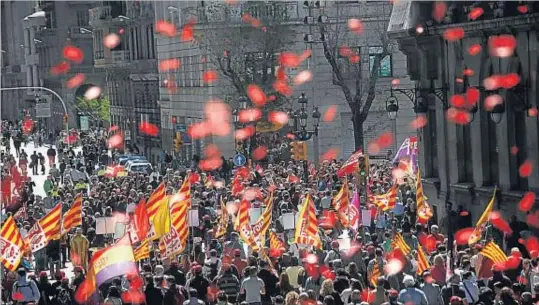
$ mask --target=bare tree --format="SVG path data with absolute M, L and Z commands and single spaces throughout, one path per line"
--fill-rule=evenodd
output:
M 233 92 L 229 92 L 237 97 L 246 96 L 247 85 L 256 84 L 265 92 L 268 97 L 274 95 L 275 99 L 265 108 L 277 108 L 289 102 L 289 96 L 279 93 L 274 87 L 279 54 L 294 40 L 294 32 L 285 22 L 289 16 L 285 2 L 267 2 L 250 1 L 235 5 L 230 5 L 217 1 L 212 1 L 206 9 L 209 15 L 206 24 L 195 35 L 196 40 L 206 57 L 206 61 L 215 67 L 217 71 L 231 86 Z
M 364 136 L 366 132 L 364 125 L 376 96 L 376 85 L 380 75 L 381 64 L 384 58 L 391 54 L 391 45 L 385 33 L 389 19 L 390 12 L 382 8 L 379 16 L 371 16 L 361 21 L 365 28 L 364 33 L 359 34 L 349 29 L 348 20 L 353 16 L 347 16 L 346 8 L 336 6 L 336 16 L 328 18 L 329 22 L 321 24 L 318 28 L 320 33 L 324 35 L 322 43 L 325 57 L 332 69 L 334 76 L 334 84 L 342 90 L 345 99 L 351 110 L 355 145 L 356 149 L 364 148 Z M 357 62 L 361 54 L 355 52 L 361 41 L 366 41 L 367 46 L 374 44 L 379 48 L 379 52 L 368 57 L 374 56 L 374 60 L 370 64 L 370 70 L 365 80 L 363 76 L 361 61 Z M 378 42 L 372 42 L 367 38 L 360 38 L 360 35 L 374 35 L 373 40 Z

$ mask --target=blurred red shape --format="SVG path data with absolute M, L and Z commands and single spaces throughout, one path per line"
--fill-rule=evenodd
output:
M 512 146 L 510 149 L 511 154 L 513 155 L 517 155 L 519 150 L 520 149 L 516 146 Z
M 338 109 L 338 105 L 330 105 L 324 114 L 322 120 L 325 122 L 329 122 L 333 121 L 336 117 Z
M 480 53 L 482 49 L 481 45 L 479 44 L 474 44 L 468 47 L 468 53 L 473 56 L 474 56 Z
M 520 13 L 525 14 L 528 12 L 528 6 L 526 5 L 519 5 L 517 8 L 517 9 Z
M 357 34 L 361 34 L 363 32 L 364 28 L 364 26 L 361 20 L 356 18 L 350 18 L 352 19 L 348 19 L 347 25 L 348 23 L 348 28 L 352 31 Z
M 194 23 L 191 23 L 189 22 L 185 25 L 184 25 L 181 31 L 180 38 L 182 42 L 192 41 L 194 38 Z
M 530 211 L 533 206 L 535 202 L 536 196 L 534 192 L 526 192 L 522 199 L 520 200 L 519 205 L 519 209 L 524 212 L 526 212 Z
M 535 228 L 539 228 L 539 211 L 535 211 L 534 213 L 529 213 L 526 217 L 526 223 L 530 226 L 534 227 Z
M 210 84 L 214 82 L 218 79 L 218 74 L 216 71 L 212 70 L 210 71 L 205 71 L 203 74 L 203 81 L 208 84 Z
M 520 76 L 516 73 L 510 73 L 501 77 L 500 82 L 500 86 L 504 88 L 505 89 L 509 89 L 514 87 L 520 83 Z
M 468 227 L 470 228 L 465 228 L 458 230 L 455 234 L 455 241 L 457 244 L 458 245 L 467 245 L 469 240 L 472 235 L 474 231 L 474 228 L 472 227 Z
M 159 128 L 155 125 L 151 123 L 147 122 L 140 122 L 139 127 L 139 131 L 144 134 L 152 136 L 157 136 L 159 132 Z
M 447 4 L 445 2 L 441 1 L 435 1 L 433 4 L 432 16 L 436 21 L 441 22 L 443 21 L 446 15 L 447 8 Z
M 324 161 L 330 161 L 336 159 L 337 159 L 338 156 L 340 152 L 341 151 L 337 148 L 331 148 L 321 156 L 321 160 Z
M 200 139 L 209 136 L 211 133 L 211 125 L 204 121 L 205 122 L 198 122 L 191 125 L 187 128 L 187 134 L 193 139 Z
M 304 70 L 297 74 L 294 78 L 294 83 L 297 87 L 298 86 L 307 82 L 311 80 L 312 78 L 312 72 L 309 70 Z
M 472 20 L 476 20 L 477 19 L 481 16 L 483 15 L 484 11 L 481 7 L 475 7 L 468 13 L 468 17 Z
M 537 254 L 539 251 L 539 242 L 538 238 L 534 236 L 530 236 L 525 240 L 525 244 L 526 248 L 528 251 L 529 252 L 535 251 Z
M 250 84 L 247 88 L 247 95 L 253 103 L 254 104 L 259 107 L 263 106 L 266 102 L 267 101 L 267 97 L 263 90 L 258 86 L 254 84 Z
M 121 146 L 123 142 L 123 138 L 121 135 L 117 134 L 110 137 L 107 142 L 109 148 L 117 148 Z
M 161 60 L 159 63 L 159 71 L 165 72 L 179 69 L 180 65 L 180 60 L 175 58 L 173 58 L 169 59 Z
M 381 148 L 385 148 L 390 146 L 393 144 L 394 140 L 393 134 L 390 132 L 385 132 L 378 137 L 377 142 Z
M 286 68 L 297 68 L 301 62 L 299 57 L 296 53 L 292 52 L 282 52 L 279 57 L 279 61 L 280 65 Z
M 535 107 L 531 107 L 533 108 L 528 109 L 528 116 L 531 117 L 537 117 L 538 115 L 538 109 Z
M 516 38 L 512 35 L 497 35 L 489 37 L 488 43 L 489 47 L 489 51 L 492 56 L 501 57 L 503 58 L 512 56 L 516 47 L 517 43 Z
M 446 113 L 446 116 L 448 120 L 456 124 L 463 125 L 464 125 L 468 124 L 471 120 L 471 116 L 469 112 L 462 110 L 461 110 L 454 108 L 449 108 Z
M 248 138 L 253 136 L 255 133 L 255 128 L 252 126 L 248 126 L 248 127 L 237 129 L 235 133 L 235 138 L 239 140 L 244 140 Z
M 171 23 L 163 20 L 160 20 L 155 23 L 156 33 L 158 33 L 164 35 L 164 36 L 173 37 L 177 35 L 177 30 L 174 24 Z
M 200 160 L 199 167 L 204 171 L 213 171 L 219 169 L 222 165 L 222 159 L 219 157 L 214 157 L 216 158 L 212 158 Z
M 286 112 L 278 111 L 273 111 L 268 114 L 268 121 L 274 124 L 279 124 L 283 125 L 288 123 L 288 115 Z
M 267 155 L 268 151 L 266 146 L 261 146 L 259 147 L 258 147 L 252 151 L 252 155 L 253 159 L 258 161 L 259 160 L 264 159 Z
M 67 88 L 71 89 L 79 86 L 86 80 L 86 76 L 82 73 L 79 73 L 77 74 L 68 80 L 67 79 L 66 86 Z
M 480 90 L 474 87 L 469 87 L 466 91 L 466 106 L 468 107 L 472 107 L 478 103 L 480 96 Z
M 490 214 L 490 221 L 494 227 L 507 234 L 512 234 L 512 230 L 507 222 L 506 222 L 498 211 L 492 211 Z
M 453 107 L 462 108 L 466 104 L 465 99 L 463 95 L 452 95 L 450 99 L 450 103 Z
M 260 119 L 262 115 L 262 111 L 260 109 L 256 108 L 252 108 L 248 109 L 244 109 L 239 111 L 238 118 L 241 123 L 247 123 L 259 120 Z
M 502 104 L 503 104 L 503 98 L 501 95 L 495 94 L 494 94 L 487 96 L 484 100 L 484 106 L 485 110 L 490 111 L 496 106 Z
M 77 47 L 70 45 L 63 47 L 63 57 L 71 61 L 79 64 L 82 63 L 84 56 L 82 50 Z
M 463 38 L 465 34 L 464 29 L 460 27 L 455 27 L 457 28 L 450 28 L 445 30 L 443 34 L 444 39 L 451 42 L 459 40 Z
M 54 66 L 50 69 L 50 73 L 53 75 L 58 76 L 56 75 L 64 74 L 68 72 L 70 68 L 70 64 L 68 62 L 64 61 L 63 61 L 58 64 L 59 65 Z
M 294 93 L 293 92 L 292 88 L 288 85 L 286 81 L 277 79 L 273 84 L 273 89 L 279 93 L 285 96 L 290 96 Z
M 411 130 L 412 129 L 414 130 L 416 129 L 423 128 L 428 122 L 427 118 L 425 115 L 419 114 L 415 119 L 411 121 L 409 125 Z
M 533 165 L 531 161 L 527 160 L 523 162 L 519 168 L 519 173 L 520 177 L 529 177 L 533 169 Z
M 474 71 L 471 69 L 467 68 L 463 70 L 463 74 L 466 76 L 472 76 L 474 75 Z

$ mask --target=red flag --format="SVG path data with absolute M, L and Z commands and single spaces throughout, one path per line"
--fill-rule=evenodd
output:
M 146 199 L 142 198 L 136 208 L 134 216 L 134 222 L 138 239 L 140 240 L 138 241 L 143 241 L 147 236 L 149 229 L 150 226 L 149 221 L 149 217 L 147 213 L 145 200 Z

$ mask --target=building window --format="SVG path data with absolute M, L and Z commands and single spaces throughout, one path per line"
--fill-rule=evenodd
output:
M 437 131 L 436 108 L 429 108 L 427 114 L 427 119 L 428 123 L 425 127 L 424 132 L 425 150 L 426 164 L 428 170 L 425 174 L 429 177 L 439 178 L 438 150 L 437 135 Z
M 270 82 L 275 78 L 276 64 L 276 57 L 272 55 L 265 52 L 253 52 L 245 54 L 245 61 L 246 77 L 249 82 L 254 83 L 260 83 L 262 84 Z
M 359 77 L 360 77 L 359 73 L 361 73 L 361 47 L 350 48 L 354 55 L 350 56 L 351 57 L 341 55 L 340 51 L 337 60 L 337 64 L 342 76 L 345 80 L 354 80 Z M 333 74 L 333 80 L 335 84 L 336 78 Z
M 55 28 L 57 27 L 56 20 L 55 9 L 55 5 L 54 1 L 39 1 L 39 7 L 45 12 L 46 24 L 45 23 L 46 28 L 50 29 Z
M 498 184 L 499 180 L 499 173 L 498 150 L 497 135 L 496 128 L 496 124 L 488 116 L 484 116 L 487 122 L 487 129 L 488 139 L 486 147 L 488 150 L 487 154 L 488 156 L 489 166 L 487 167 L 489 171 L 488 174 L 488 181 L 485 185 L 493 186 Z
M 103 30 L 95 30 L 94 33 L 94 59 L 103 59 L 104 57 L 104 47 L 102 41 L 103 43 Z
M 390 54 L 381 59 L 380 66 L 378 74 L 381 77 L 391 77 L 392 75 L 392 55 Z M 369 47 L 369 70 L 372 71 L 376 55 L 384 53 L 383 52 L 383 48 L 381 47 Z
M 80 27 L 89 25 L 89 11 L 87 10 L 83 10 L 85 11 L 77 11 L 77 25 Z
M 459 157 L 459 182 L 473 182 L 473 171 L 472 148 L 471 137 L 470 124 L 457 126 L 457 153 Z

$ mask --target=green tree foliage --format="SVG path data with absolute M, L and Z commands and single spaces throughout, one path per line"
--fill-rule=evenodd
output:
M 79 111 L 88 113 L 90 117 L 97 120 L 106 121 L 110 121 L 110 100 L 105 96 L 101 96 L 95 99 L 89 100 L 83 97 L 79 97 L 77 103 L 77 107 Z

